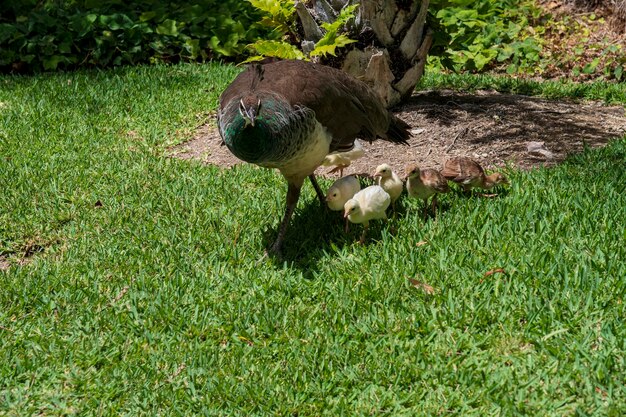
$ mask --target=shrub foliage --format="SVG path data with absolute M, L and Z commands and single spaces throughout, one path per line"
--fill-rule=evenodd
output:
M 264 33 L 264 29 L 254 23 L 260 19 L 260 15 L 248 2 L 239 0 L 194 0 L 190 1 L 140 0 L 131 1 L 115 0 L 34 0 L 8 1 L 0 1 L 0 66 L 3 70 L 24 71 L 52 70 L 82 66 L 107 66 L 156 61 L 203 60 L 218 57 L 228 57 L 240 55 L 247 44 L 257 39 Z

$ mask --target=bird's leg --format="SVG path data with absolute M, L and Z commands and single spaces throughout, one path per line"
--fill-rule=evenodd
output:
M 320 202 L 324 207 L 326 204 L 326 202 L 324 194 L 321 189 L 316 179 L 314 174 L 312 174 L 308 176 L 316 192 L 317 196 L 320 201 Z
M 364 244 L 365 243 L 365 239 L 369 226 L 369 222 L 364 222 L 363 225 L 363 231 L 361 237 L 359 241 L 360 244 Z
M 347 217 L 346 216 L 345 223 L 345 233 L 347 234 L 349 231 L 349 221 Z
M 268 254 L 281 258 L 282 245 L 287 228 L 300 196 L 301 186 L 298 186 L 289 182 L 288 185 L 288 189 L 286 199 L 286 206 L 284 216 L 279 228 L 276 240 L 268 250 Z
M 330 174 L 339 171 L 339 176 L 342 177 L 343 177 L 343 170 L 348 166 L 346 165 L 338 165 L 336 166 L 330 170 L 329 170 L 325 173 Z
M 431 204 L 434 218 L 436 219 L 437 205 L 437 194 L 435 194 L 432 199 L 432 200 Z

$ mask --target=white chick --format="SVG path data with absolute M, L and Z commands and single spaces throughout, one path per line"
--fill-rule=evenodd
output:
M 377 185 L 373 185 L 362 190 L 355 194 L 353 198 L 347 201 L 344 207 L 344 217 L 353 223 L 363 223 L 364 229 L 359 242 L 364 244 L 366 233 L 369 227 L 369 221 L 376 219 L 387 219 L 386 210 L 389 206 L 391 202 L 391 198 L 387 192 L 381 187 Z
M 395 201 L 399 198 L 403 191 L 404 186 L 402 181 L 387 163 L 377 166 L 374 176 L 377 180 L 377 185 L 381 186 L 390 196 L 392 208 L 395 209 Z
M 326 201 L 330 209 L 334 211 L 339 211 L 344 209 L 345 203 L 355 195 L 361 188 L 360 184 L 357 178 L 353 176 L 346 176 L 335 181 L 328 190 L 326 197 Z
M 335 173 L 338 169 L 340 173 L 340 177 L 343 176 L 343 169 L 349 166 L 351 162 L 364 156 L 365 152 L 360 141 L 356 140 L 354 142 L 354 146 L 351 150 L 344 152 L 335 152 L 327 155 L 322 163 L 323 166 L 334 166 L 336 167 L 327 172 L 329 173 Z

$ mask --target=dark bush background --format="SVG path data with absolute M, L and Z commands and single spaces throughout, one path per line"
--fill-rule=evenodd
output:
M 182 1 L 150 0 L 0 0 L 0 71 L 5 72 L 36 72 L 44 70 L 71 69 L 79 67 L 106 66 L 155 62 L 176 62 L 182 60 L 201 60 L 235 56 L 241 53 L 247 44 L 264 35 L 262 28 L 255 23 L 260 20 L 260 16 L 246 0 L 204 0 Z

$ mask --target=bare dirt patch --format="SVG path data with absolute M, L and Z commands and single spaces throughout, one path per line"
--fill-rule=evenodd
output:
M 387 161 L 395 170 L 402 172 L 408 163 L 417 163 L 422 167 L 440 168 L 443 161 L 452 156 L 470 156 L 490 168 L 508 164 L 525 169 L 541 166 L 550 166 L 561 162 L 570 154 L 580 152 L 585 145 L 591 147 L 604 146 L 611 139 L 623 136 L 626 131 L 626 116 L 623 106 L 606 106 L 596 102 L 557 101 L 521 95 L 503 94 L 493 91 L 478 91 L 472 94 L 445 90 L 418 92 L 395 113 L 412 126 L 413 136 L 409 141 L 409 147 L 395 145 L 381 140 L 363 144 L 367 154 L 344 171 L 344 175 L 351 173 L 372 173 L 377 165 Z M 197 159 L 205 163 L 226 167 L 242 163 L 223 146 L 217 128 L 206 125 L 200 128 L 193 139 L 172 149 L 172 155 L 185 159 Z M 528 152 L 528 142 L 544 142 L 544 148 L 551 153 L 552 158 Z M 317 173 L 327 177 L 338 177 L 338 173 L 326 175 L 327 167 L 320 167 Z
M 0 271 L 4 271 L 9 269 L 10 265 L 10 264 L 6 259 L 4 255 L 0 255 Z
M 28 241 L 15 252 L 10 252 L 0 255 L 0 271 L 4 271 L 8 270 L 13 266 L 23 266 L 28 264 L 33 261 L 34 257 L 46 251 L 50 246 L 60 242 L 56 239 L 48 240 L 37 238 L 33 238 Z

